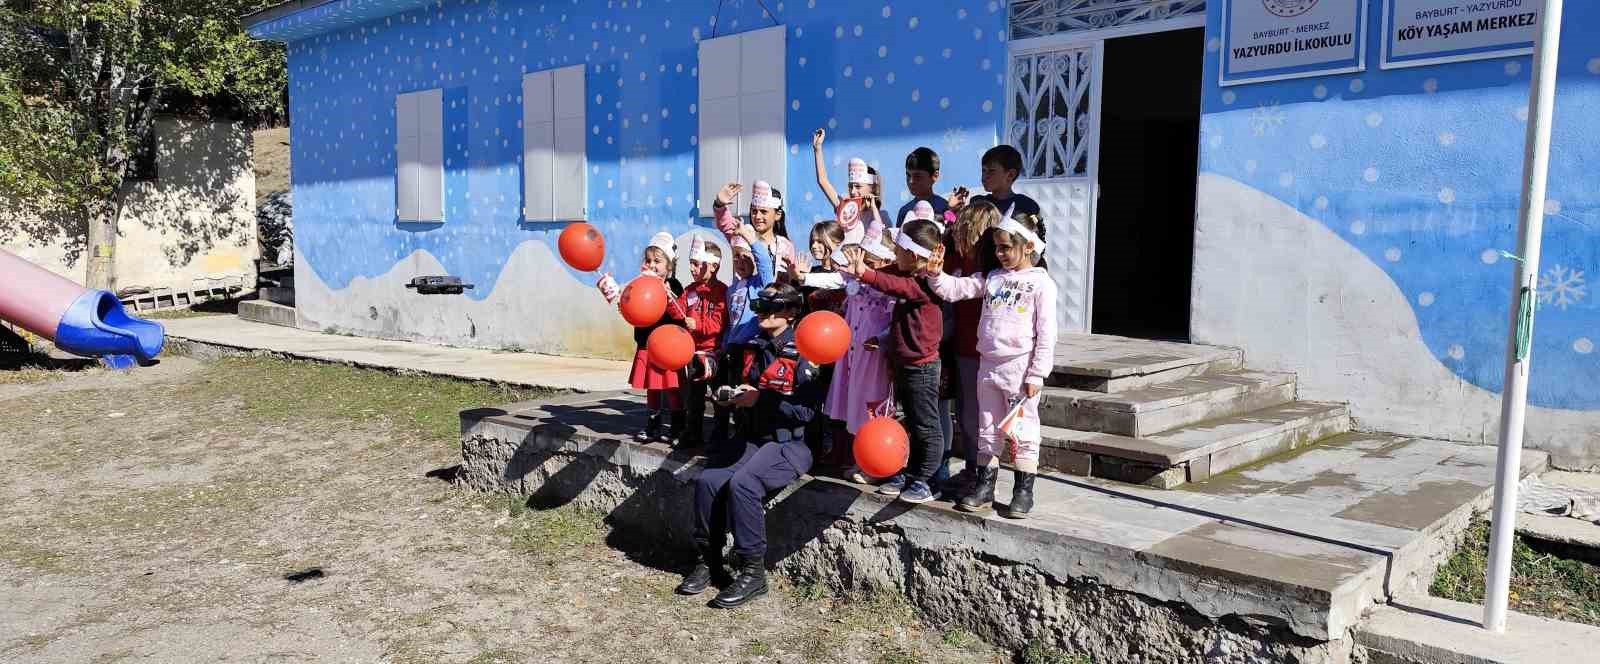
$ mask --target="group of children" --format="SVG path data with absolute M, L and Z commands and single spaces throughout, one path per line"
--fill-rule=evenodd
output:
M 1010 189 L 1021 168 L 1021 155 L 1009 145 L 991 149 L 982 158 L 982 180 L 989 194 L 971 197 L 958 187 L 949 201 L 932 191 L 939 177 L 939 155 L 920 147 L 906 158 L 906 184 L 913 198 L 891 219 L 881 207 L 881 177 L 860 159 L 850 159 L 845 198 L 830 183 L 823 159 L 824 131 L 817 130 L 813 143 L 818 186 L 833 207 L 850 198 L 866 202 L 856 225 L 847 230 L 838 220 L 815 224 L 809 237 L 809 260 L 802 260 L 787 235 L 781 193 L 760 180 L 752 186 L 748 223 L 741 223 L 729 206 L 742 188 L 737 182 L 724 186 L 712 204 L 716 222 L 732 247 L 735 281 L 726 286 L 716 278 L 723 256 L 718 244 L 697 238 L 690 245 L 688 287 L 676 281 L 676 240 L 670 233 L 657 233 L 643 253 L 640 271 L 664 278 L 675 300 L 657 325 L 682 324 L 695 339 L 696 360 L 682 372 L 661 371 L 648 361 L 644 345 L 655 326 L 636 328 L 638 349 L 630 384 L 647 392 L 649 419 L 636 440 L 668 442 L 691 448 L 704 446 L 706 400 L 716 402 L 709 442 L 724 441 L 734 434 L 737 409 L 714 397 L 717 388 L 738 385 L 745 347 L 759 335 L 758 316 L 750 304 L 768 284 L 784 283 L 800 289 L 805 313 L 827 309 L 842 314 L 852 329 L 852 344 L 845 357 L 823 371 L 830 384 L 822 409 L 827 421 L 813 422 L 813 443 L 822 442 L 835 466 L 849 464 L 850 437 L 871 417 L 900 412 L 912 442 L 912 460 L 904 472 L 881 483 L 878 491 L 915 503 L 931 501 L 944 490 L 966 494 L 960 505 L 976 510 L 990 506 L 998 447 L 1013 440 L 1018 479 L 1009 512 L 1018 517 L 1027 514 L 1038 455 L 1037 394 L 1051 368 L 1055 338 L 1055 286 L 1039 263 L 1045 245 L 1038 203 Z M 956 441 L 967 463 L 957 481 L 934 486 Z M 1004 434 L 999 426 L 1019 403 L 1022 408 Z M 863 482 L 874 481 L 846 466 L 844 476 Z
M 1056 287 L 1043 267 L 1044 227 L 1037 202 L 1011 190 L 1022 166 L 1020 152 L 1002 144 L 982 157 L 984 195 L 972 196 L 958 186 L 948 200 L 935 194 L 940 158 L 929 148 L 918 148 L 905 158 L 906 184 L 913 198 L 892 219 L 882 208 L 882 178 L 861 159 L 850 159 L 844 197 L 831 185 L 824 166 L 822 129 L 813 140 L 818 186 L 840 217 L 813 226 L 804 258 L 786 234 L 782 193 L 761 180 L 752 185 L 747 223 L 730 209 L 742 185 L 728 183 L 711 203 L 717 226 L 732 247 L 734 282 L 725 286 L 716 278 L 723 256 L 718 244 L 695 237 L 688 252 L 692 283 L 683 288 L 674 278 L 677 258 L 675 237 L 659 232 L 644 251 L 640 272 L 663 277 L 675 298 L 657 325 L 682 324 L 695 339 L 696 359 L 682 371 L 664 371 L 650 364 L 644 345 L 654 327 L 640 327 L 631 385 L 647 391 L 648 421 L 635 439 L 707 448 L 711 460 L 697 484 L 696 535 L 703 561 L 678 589 L 687 594 L 702 592 L 722 567 L 722 540 L 732 528 L 739 574 L 712 604 L 733 607 L 764 592 L 764 499 L 811 469 L 814 457 L 840 475 L 908 503 L 924 503 L 949 495 L 964 512 L 992 510 L 1000 458 L 1011 458 L 1016 478 L 1005 515 L 1023 519 L 1031 509 L 1039 456 L 1039 397 L 1054 360 Z M 861 426 L 874 417 L 899 415 L 910 438 L 910 461 L 899 474 L 879 481 L 853 468 L 851 442 Z M 805 314 L 825 310 L 842 314 L 852 332 L 846 356 L 829 366 L 816 367 L 794 351 L 794 328 Z M 959 450 L 965 462 L 960 474 L 950 478 L 947 462 Z M 614 302 L 616 283 L 604 278 L 600 289 Z M 714 404 L 709 434 L 704 430 L 707 400 Z

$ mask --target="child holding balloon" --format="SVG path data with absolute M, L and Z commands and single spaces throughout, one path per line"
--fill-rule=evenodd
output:
M 852 278 L 844 283 L 844 317 L 851 330 L 851 343 L 848 352 L 835 365 L 823 411 L 830 417 L 842 423 L 844 434 L 836 438 L 837 458 L 853 466 L 853 457 L 850 453 L 851 441 L 862 425 L 874 416 L 893 412 L 892 383 L 888 359 L 882 348 L 882 339 L 891 328 L 896 298 Z M 834 258 L 840 264 L 850 264 L 852 255 L 859 253 L 865 266 L 871 269 L 882 269 L 893 263 L 894 253 L 887 242 L 880 218 L 867 228 L 863 243 L 845 246 Z M 853 481 L 864 484 L 874 483 L 871 478 L 853 467 L 843 474 Z
M 1001 267 L 983 274 L 959 277 L 943 273 L 944 251 L 940 249 L 926 267 L 927 283 L 938 296 L 951 301 L 984 298 L 976 350 L 980 353 L 977 389 L 979 416 L 978 474 L 973 489 L 957 503 L 957 509 L 975 513 L 992 507 L 999 462 L 999 442 L 1007 438 L 1014 446 L 1015 482 L 1006 517 L 1025 518 L 1034 504 L 1033 488 L 1039 461 L 1040 434 L 1038 407 L 1044 379 L 1052 371 L 1057 333 L 1055 283 L 1038 262 L 1046 247 L 1041 223 L 1035 214 L 1013 218 L 1009 210 L 993 229 L 993 247 Z M 989 204 L 975 201 L 974 206 Z
M 863 252 L 856 252 L 847 271 L 859 277 L 863 283 L 899 299 L 894 309 L 890 335 L 895 399 L 903 408 L 912 443 L 910 462 L 904 471 L 880 485 L 878 494 L 898 496 L 903 502 L 922 503 L 937 499 L 938 492 L 929 485 L 943 461 L 944 444 L 938 413 L 941 370 L 940 345 L 943 332 L 943 314 L 939 299 L 919 277 L 936 251 L 942 252 L 943 240 L 941 232 L 932 222 L 917 220 L 904 226 L 895 241 L 895 264 L 882 270 L 866 268 Z
M 647 343 L 651 333 L 657 328 L 683 318 L 683 312 L 676 300 L 684 289 L 675 277 L 676 243 L 674 236 L 666 231 L 654 235 L 643 253 L 640 266 L 640 278 L 655 277 L 662 280 L 669 291 L 669 304 L 659 320 L 635 327 L 637 350 L 630 378 L 632 388 L 646 390 L 648 414 L 646 427 L 635 435 L 635 440 L 641 442 L 674 442 L 683 417 L 683 402 L 678 372 L 664 370 L 649 362 Z M 615 287 L 608 289 L 603 281 L 600 288 L 609 300 L 613 299 Z

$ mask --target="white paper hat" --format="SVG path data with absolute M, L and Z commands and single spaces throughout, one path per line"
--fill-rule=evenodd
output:
M 847 168 L 848 178 L 848 182 L 852 184 L 863 184 L 870 185 L 875 184 L 875 180 L 869 171 L 868 166 L 864 160 L 857 158 L 853 158 L 849 160 Z
M 703 263 L 711 263 L 720 264 L 721 259 L 718 255 L 713 254 L 706 250 L 706 242 L 703 236 L 697 233 L 693 235 L 691 242 L 690 256 L 691 260 L 697 261 Z
M 674 236 L 670 233 L 663 231 L 653 235 L 648 246 L 657 248 L 666 254 L 669 260 L 676 260 L 676 242 Z
M 782 206 L 782 200 L 774 194 L 771 186 L 768 182 L 761 180 L 754 181 L 751 191 L 751 206 L 770 209 L 776 209 Z

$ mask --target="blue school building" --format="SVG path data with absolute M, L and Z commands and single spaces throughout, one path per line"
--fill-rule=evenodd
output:
M 631 332 L 593 289 L 598 275 L 570 270 L 555 253 L 556 236 L 567 221 L 586 220 L 606 234 L 605 272 L 627 280 L 654 232 L 717 237 L 708 202 L 723 182 L 765 179 L 782 190 L 792 239 L 834 214 L 814 183 L 811 132 L 828 128 L 827 168 L 842 185 L 845 160 L 860 156 L 882 171 L 890 210 L 909 200 L 901 165 L 911 149 L 931 146 L 943 160 L 937 192 L 979 184 L 980 156 L 994 144 L 1012 143 L 1025 157 L 1017 188 L 1043 204 L 1062 330 L 1238 346 L 1252 368 L 1297 373 L 1300 398 L 1347 403 L 1361 428 L 1492 443 L 1498 419 L 1533 44 L 1542 3 L 1525 0 L 877 0 L 297 0 L 245 17 L 250 34 L 288 46 L 297 322 L 303 328 L 465 345 L 614 357 L 632 354 Z M 1590 173 L 1600 160 L 1600 43 L 1582 38 L 1600 29 L 1600 6 L 1570 2 L 1565 14 L 1527 437 L 1565 467 L 1600 466 L 1600 312 L 1585 280 L 1600 263 L 1600 191 Z M 421 296 L 403 285 L 423 275 L 455 275 L 476 287 L 459 296 Z

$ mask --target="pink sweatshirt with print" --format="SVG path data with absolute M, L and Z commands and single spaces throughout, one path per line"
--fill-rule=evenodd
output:
M 939 297 L 951 302 L 984 297 L 979 325 L 977 349 L 981 356 L 1002 361 L 1031 353 L 1025 381 L 1040 386 L 1053 369 L 1057 330 L 1056 304 L 1057 287 L 1045 269 L 1037 266 L 1015 271 L 998 269 L 983 275 L 960 277 L 942 274 L 928 280 L 931 288 Z
M 715 222 L 718 228 L 727 238 L 731 242 L 738 234 L 738 230 L 741 224 L 740 219 L 733 214 L 729 206 L 715 207 Z M 787 238 L 780 236 L 775 236 L 776 246 L 771 247 L 774 258 L 781 256 L 787 258 L 789 266 L 798 266 L 796 251 L 792 242 Z

